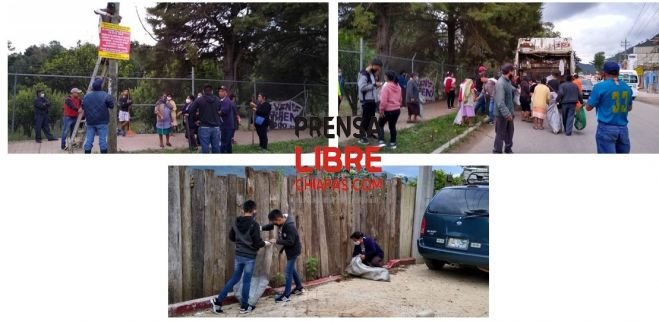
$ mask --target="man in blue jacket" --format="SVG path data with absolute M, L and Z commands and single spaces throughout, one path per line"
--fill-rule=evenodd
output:
M 351 240 L 354 244 L 354 248 L 353 252 L 352 257 L 360 256 L 363 263 L 369 266 L 378 267 L 382 267 L 384 264 L 384 260 L 383 262 L 384 255 L 383 251 L 375 241 L 371 238 L 363 234 L 362 232 L 356 231 L 351 236 Z
M 35 116 L 35 140 L 37 143 L 41 143 L 41 131 L 43 131 L 49 141 L 53 141 L 56 140 L 50 131 L 48 121 L 48 112 L 51 105 L 47 98 L 45 97 L 45 93 L 42 89 L 37 92 L 37 97 L 34 102 Z
M 232 153 L 232 139 L 236 120 L 235 107 L 233 101 L 231 100 L 225 87 L 221 86 L 219 90 L 220 103 L 219 110 L 221 120 L 220 127 L 220 153 Z
M 84 147 L 85 154 L 90 154 L 92 149 L 95 135 L 98 135 L 99 139 L 100 152 L 104 154 L 108 151 L 107 139 L 110 116 L 109 110 L 114 107 L 114 102 L 112 97 L 106 92 L 102 90 L 103 84 L 103 79 L 97 77 L 93 82 L 92 87 L 92 91 L 86 94 L 82 102 L 82 108 L 85 114 L 86 122 L 86 137 Z

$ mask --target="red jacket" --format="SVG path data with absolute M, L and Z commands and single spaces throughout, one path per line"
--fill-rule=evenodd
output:
M 81 99 L 79 98 L 75 98 L 71 96 L 69 96 L 65 99 L 64 106 L 64 116 L 71 117 L 78 117 L 79 112 L 81 104 Z

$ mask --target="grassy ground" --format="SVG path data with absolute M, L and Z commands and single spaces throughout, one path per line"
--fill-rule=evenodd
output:
M 325 137 L 320 138 L 304 139 L 291 141 L 270 143 L 268 146 L 268 151 L 261 151 L 258 145 L 233 145 L 233 154 L 245 154 L 260 153 L 277 154 L 284 153 L 291 154 L 295 152 L 295 146 L 301 146 L 303 153 L 312 153 L 314 148 L 317 146 L 328 146 L 328 141 Z M 181 149 L 173 149 L 149 149 L 140 151 L 134 153 L 145 153 L 152 154 L 150 153 L 171 154 L 196 154 L 200 151 L 191 151 L 187 148 Z
M 404 129 L 398 131 L 397 140 L 398 149 L 393 149 L 385 148 L 381 149 L 381 153 L 422 153 L 424 154 L 431 153 L 451 139 L 459 135 L 468 129 L 468 127 L 462 126 L 457 126 L 453 124 L 456 113 L 452 113 L 447 115 L 424 122 L 412 127 Z M 346 142 L 341 144 L 341 146 L 358 145 L 357 139 L 351 139 Z M 385 141 L 389 141 L 389 135 L 387 132 Z

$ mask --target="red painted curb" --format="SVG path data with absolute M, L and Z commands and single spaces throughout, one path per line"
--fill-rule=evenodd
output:
M 216 296 L 211 296 L 209 297 L 201 298 L 169 305 L 168 310 L 168 316 L 173 317 L 180 316 L 194 312 L 199 310 L 210 309 L 211 305 L 210 300 Z M 334 282 L 340 280 L 342 276 L 330 276 L 302 283 L 305 288 L 313 287 L 327 283 Z M 269 296 L 284 290 L 284 287 L 275 288 L 267 287 L 262 296 L 263 297 Z M 237 302 L 236 296 L 228 296 L 222 303 L 223 306 Z

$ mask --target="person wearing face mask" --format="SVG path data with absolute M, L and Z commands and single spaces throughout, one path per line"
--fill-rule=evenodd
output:
M 362 108 L 361 133 L 362 137 L 358 143 L 365 145 L 369 144 L 369 137 L 374 135 L 371 130 L 373 126 L 371 125 L 375 120 L 375 113 L 378 107 L 378 103 L 379 95 L 378 90 L 384 83 L 377 82 L 377 78 L 383 65 L 379 59 L 374 59 L 365 70 L 360 71 L 358 78 L 359 101 Z
M 272 108 L 266 97 L 262 92 L 257 95 L 257 103 L 251 102 L 250 105 L 255 115 L 254 119 L 255 125 L 255 129 L 259 138 L 259 145 L 262 151 L 267 151 L 268 143 L 268 128 L 270 124 L 270 116 Z
M 417 123 L 420 115 L 420 103 L 418 97 L 419 97 L 418 76 L 416 73 L 412 73 L 410 79 L 407 84 L 407 88 L 406 93 L 405 92 L 408 111 L 408 123 Z
M 65 100 L 63 108 L 63 122 L 61 140 L 61 149 L 64 150 L 66 149 L 66 138 L 72 135 L 75 124 L 77 121 L 78 116 L 82 103 L 79 94 L 83 92 L 77 88 L 72 88 L 70 94 Z
M 119 99 L 119 115 L 118 119 L 120 123 L 120 133 L 125 137 L 130 127 L 129 128 L 130 117 L 130 113 L 131 107 L 133 103 L 130 97 L 129 89 L 125 89 L 122 93 Z
M 355 231 L 350 238 L 354 245 L 354 249 L 351 257 L 359 256 L 364 264 L 374 267 L 382 267 L 384 264 L 383 257 L 384 259 L 384 252 L 376 242 L 374 239 L 365 235 L 361 232 Z
M 159 143 L 161 148 L 165 148 L 165 144 L 163 144 L 163 136 L 167 137 L 166 138 L 166 146 L 172 146 L 170 142 L 170 137 L 172 122 L 172 109 L 169 103 L 171 100 L 171 96 L 164 94 L 163 96 L 157 103 L 154 111 L 156 115 L 157 121 L 156 125 L 156 129 L 159 139 Z
M 195 150 L 197 146 L 196 124 L 195 123 L 196 119 L 196 115 L 191 115 L 190 111 L 192 104 L 195 98 L 191 95 L 186 97 L 186 103 L 184 107 L 178 114 L 183 116 L 183 122 L 185 127 L 186 133 L 186 137 L 188 140 L 190 152 L 191 151 Z
M 53 141 L 57 139 L 52 135 L 49 127 L 48 120 L 48 112 L 51 105 L 47 98 L 45 97 L 45 93 L 42 89 L 37 92 L 37 96 L 34 101 L 35 117 L 35 139 L 36 143 L 41 143 L 42 140 L 41 135 L 42 130 L 46 136 L 48 141 Z
M 514 111 L 513 96 L 514 88 L 512 84 L 514 66 L 509 63 L 503 65 L 501 69 L 502 75 L 496 82 L 495 93 L 495 105 L 494 109 L 495 123 L 495 129 L 496 135 L 494 145 L 493 153 L 500 154 L 504 151 L 508 154 L 512 153 L 514 126 Z M 505 143 L 505 150 L 503 149 Z
M 274 229 L 274 225 L 278 227 L 278 238 L 269 240 L 271 243 L 283 246 L 279 252 L 286 252 L 287 262 L 285 272 L 285 285 L 284 292 L 279 295 L 275 298 L 275 303 L 284 302 L 288 302 L 291 294 L 301 295 L 305 291 L 299 276 L 295 268 L 296 261 L 301 252 L 301 244 L 293 217 L 288 214 L 283 213 L 278 209 L 274 209 L 267 215 L 270 223 L 261 227 L 261 231 L 270 231 Z M 291 291 L 293 281 L 295 282 L 296 288 Z

